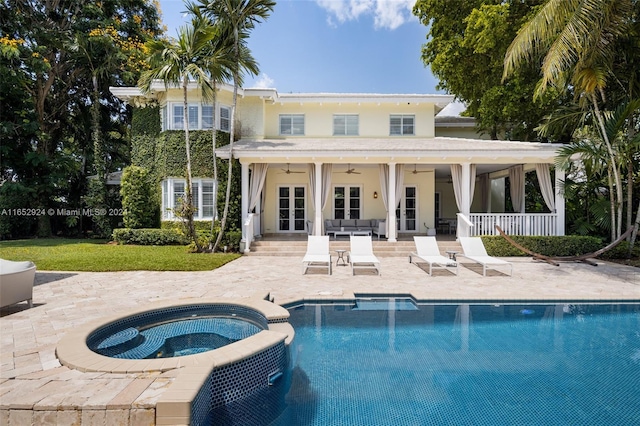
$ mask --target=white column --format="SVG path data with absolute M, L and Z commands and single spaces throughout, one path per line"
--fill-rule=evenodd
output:
M 388 198 L 387 196 L 389 210 L 387 226 L 388 230 L 388 234 L 387 237 L 389 242 L 397 242 L 396 210 L 396 184 L 395 163 L 388 163 L 389 171 L 388 194 Z
M 471 167 L 470 163 L 462 163 L 461 186 L 461 200 L 462 204 L 460 209 L 462 214 L 468 219 L 470 218 L 470 211 L 471 201 L 470 196 L 471 174 Z M 468 224 L 458 221 L 458 237 L 467 237 L 471 235 Z
M 247 233 L 249 231 L 245 226 L 246 221 L 248 217 L 249 195 L 249 164 L 241 163 L 241 219 L 242 237 L 242 241 L 246 242 L 248 237 Z M 247 251 L 248 247 L 244 250 Z
M 565 199 L 562 190 L 565 178 L 565 171 L 557 167 L 555 169 L 555 194 L 556 222 L 556 235 L 561 236 L 565 235 Z
M 315 223 L 313 234 L 317 236 L 322 235 L 322 169 L 322 162 L 315 162 L 315 201 L 314 199 L 315 206 L 315 214 L 314 225 Z

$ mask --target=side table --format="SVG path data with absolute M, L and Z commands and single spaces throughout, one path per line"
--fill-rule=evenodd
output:
M 348 266 L 344 257 L 344 253 L 347 251 L 342 249 L 337 249 L 336 252 L 337 253 L 336 266 Z M 342 263 L 338 263 L 341 259 Z

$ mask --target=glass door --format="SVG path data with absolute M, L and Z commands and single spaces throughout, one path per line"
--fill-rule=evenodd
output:
M 305 226 L 306 214 L 306 209 L 305 205 L 306 199 L 306 188 L 303 186 L 280 186 L 278 189 L 278 231 L 283 232 L 306 232 Z
M 334 186 L 334 219 L 361 219 L 361 208 L 362 204 L 361 195 L 361 190 L 360 186 Z
M 417 191 L 417 186 L 405 186 L 403 196 L 400 203 L 400 207 L 396 211 L 396 217 L 398 226 L 397 229 L 401 232 L 418 232 L 418 214 Z

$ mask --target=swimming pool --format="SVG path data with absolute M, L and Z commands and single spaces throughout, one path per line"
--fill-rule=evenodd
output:
M 427 425 L 468 424 L 623 425 L 640 424 L 640 304 L 597 305 L 593 304 L 518 305 L 508 304 L 416 304 L 403 299 L 386 300 L 364 300 L 358 304 L 307 304 L 289 308 L 296 336 L 291 347 L 291 386 L 285 398 L 287 406 L 276 425 Z

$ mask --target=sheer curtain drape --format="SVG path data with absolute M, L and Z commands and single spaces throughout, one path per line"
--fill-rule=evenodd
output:
M 321 208 L 321 212 L 326 206 L 331 191 L 332 173 L 332 164 L 322 164 L 321 169 L 321 174 L 322 186 L 320 195 L 322 203 Z M 317 190 L 316 185 L 316 168 L 314 163 L 308 164 L 309 182 L 311 204 L 314 210 L 315 208 L 315 202 Z
M 547 206 L 551 212 L 555 212 L 555 195 L 551 180 L 549 164 L 543 163 L 539 163 L 535 165 L 535 167 L 537 176 L 540 187 L 541 193 L 545 202 Z
M 489 212 L 489 204 L 491 193 L 491 181 L 487 172 L 479 176 L 479 182 L 481 198 L 481 206 L 482 212 L 487 213 Z
M 395 167 L 396 180 L 396 184 L 395 195 L 396 195 L 395 204 L 394 208 L 397 208 L 399 205 L 403 195 L 404 175 L 404 164 L 396 164 Z
M 262 192 L 266 178 L 268 168 L 268 164 L 264 163 L 254 163 L 253 166 L 250 180 L 249 191 L 249 203 L 248 212 L 251 213 L 256 206 Z
M 524 170 L 523 165 L 517 165 L 509 168 L 510 189 L 510 193 L 514 212 L 518 213 L 523 212 L 524 190 Z
M 381 189 L 381 194 L 386 213 L 389 211 L 387 198 L 388 194 L 389 169 L 389 167 L 387 164 L 379 164 L 379 177 Z
M 450 166 L 452 178 L 452 181 L 456 203 L 459 211 L 463 211 L 464 204 L 464 200 L 462 200 L 462 165 L 458 164 L 453 164 Z M 470 208 L 471 202 L 473 200 L 475 189 L 476 168 L 476 164 L 471 164 L 470 167 L 469 198 L 468 208 Z

